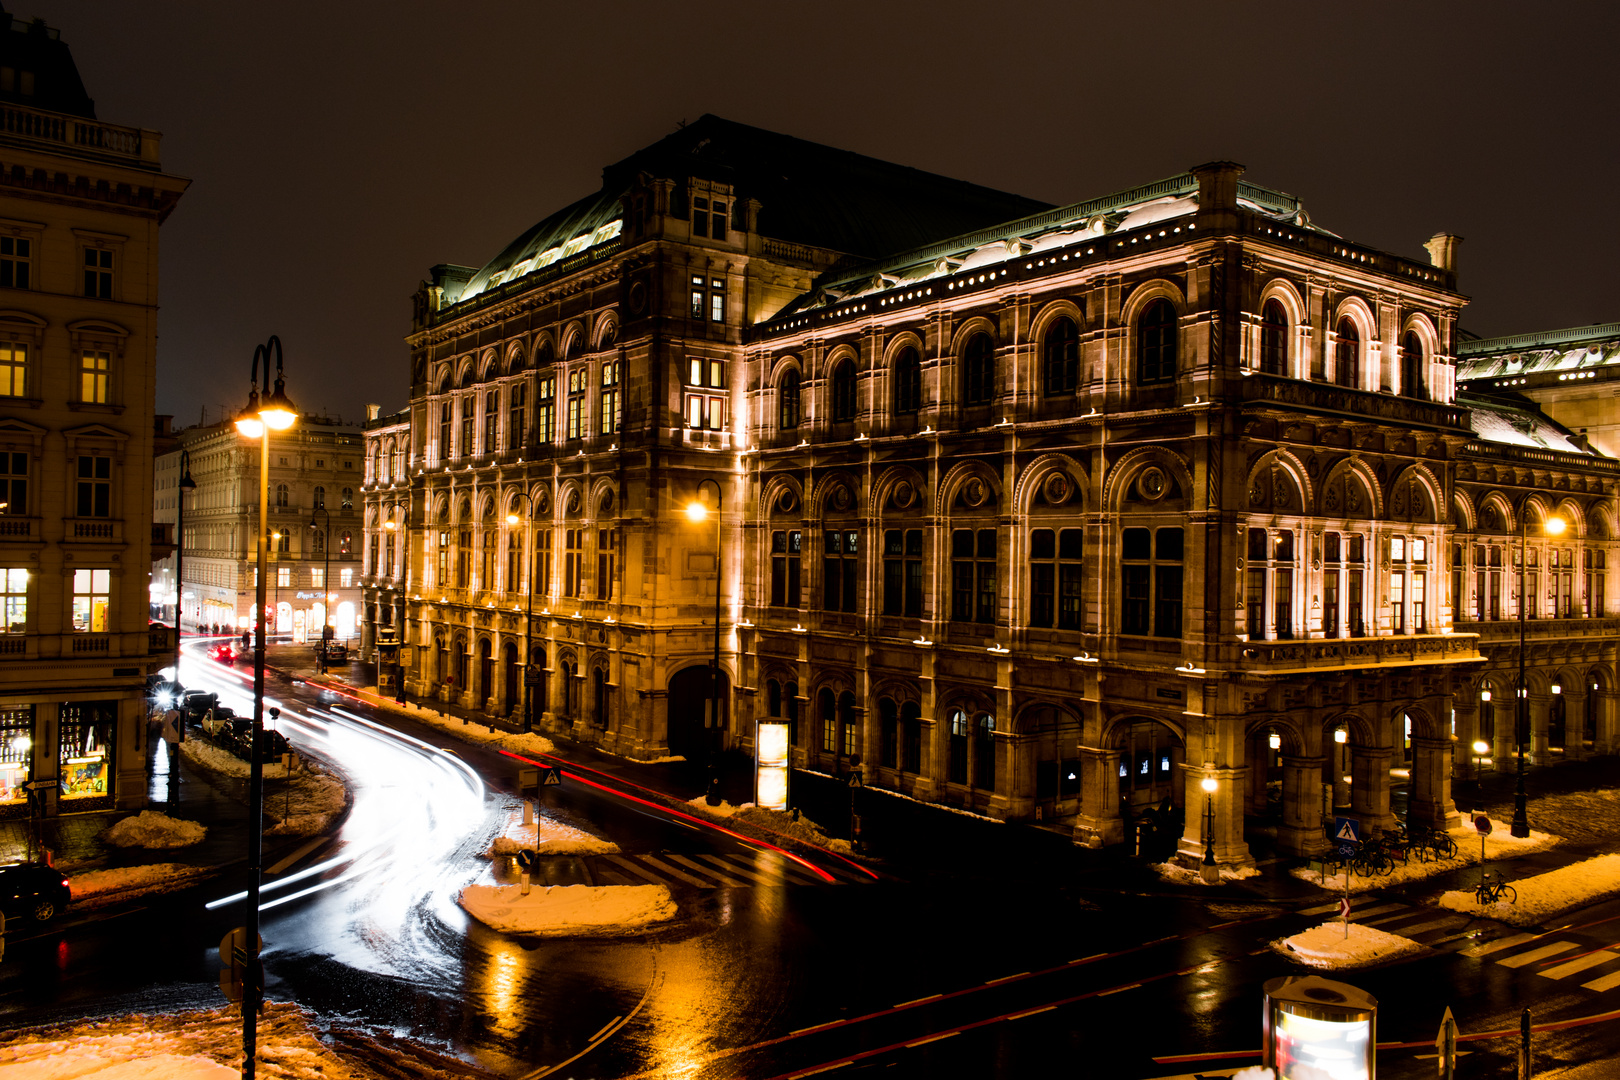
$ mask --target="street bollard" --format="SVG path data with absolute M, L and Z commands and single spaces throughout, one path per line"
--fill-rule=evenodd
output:
M 534 824 L 534 806 L 526 797 L 523 801 L 523 825 L 528 826 Z
M 531 877 L 528 871 L 523 871 L 520 876 L 521 886 L 521 895 L 526 896 L 530 895 L 531 889 Z

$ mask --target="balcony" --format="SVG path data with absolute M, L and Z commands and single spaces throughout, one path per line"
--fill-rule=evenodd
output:
M 1406 397 L 1364 391 L 1322 382 L 1305 381 L 1252 372 L 1242 380 L 1242 396 L 1245 401 L 1273 404 L 1312 413 L 1328 414 L 1434 428 L 1468 429 L 1468 409 Z
M 151 560 L 156 561 L 166 559 L 174 553 L 176 547 L 174 532 L 175 527 L 173 523 L 163 522 L 153 522 L 151 526 Z
M 175 628 L 159 625 L 151 625 L 148 630 L 148 655 L 172 656 L 177 646 L 177 636 Z
M 1288 674 L 1402 665 L 1467 662 L 1481 659 L 1477 647 L 1481 636 L 1473 633 L 1455 633 L 1447 635 L 1399 635 L 1379 637 L 1248 642 L 1242 647 L 1240 665 L 1242 670 L 1264 674 Z
M 0 107 L 0 138 L 10 143 L 36 147 L 153 171 L 159 168 L 159 133 L 10 104 Z
M 41 538 L 39 519 L 16 516 L 0 516 L 0 542 L 11 541 L 35 541 Z
M 1597 637 L 1612 640 L 1620 633 L 1620 617 L 1528 618 L 1524 624 L 1527 640 L 1541 640 Z M 1520 629 L 1519 621 L 1512 617 L 1498 620 L 1459 622 L 1464 625 L 1484 643 L 1517 642 Z
M 123 543 L 124 538 L 123 520 L 100 518 L 72 518 L 64 520 L 64 541 Z

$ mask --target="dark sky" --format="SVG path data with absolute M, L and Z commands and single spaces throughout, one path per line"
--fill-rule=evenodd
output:
M 330 0 L 324 3 L 7 0 L 15 15 L 45 17 L 71 46 L 101 119 L 163 131 L 163 166 L 195 181 L 163 231 L 158 407 L 185 425 L 243 402 L 252 347 L 275 331 L 286 345 L 289 393 L 301 407 L 359 418 L 364 401 L 404 405 L 409 296 L 434 262 L 480 265 L 542 216 L 598 188 L 601 168 L 706 112 L 1058 204 L 1094 197 L 1222 157 L 1246 164 L 1249 180 L 1300 196 L 1315 222 L 1359 242 L 1425 260 L 1422 241 L 1441 229 L 1463 235 L 1460 287 L 1473 298 L 1462 325 L 1485 337 L 1620 319 L 1617 103 L 1612 67 L 1620 4 L 1195 2 L 957 2 L 830 4 L 509 3 Z

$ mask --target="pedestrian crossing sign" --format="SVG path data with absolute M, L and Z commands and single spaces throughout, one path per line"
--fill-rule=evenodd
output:
M 542 786 L 560 786 L 561 782 L 560 768 L 556 767 L 547 767 L 540 770 L 542 774 Z
M 1334 839 L 1341 842 L 1359 843 L 1359 820 L 1343 817 L 1337 817 L 1334 823 Z

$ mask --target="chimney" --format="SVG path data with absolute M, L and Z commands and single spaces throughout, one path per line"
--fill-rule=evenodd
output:
M 1424 245 L 1429 252 L 1432 265 L 1453 275 L 1457 274 L 1457 251 L 1463 237 L 1441 232 L 1436 234 Z
M 380 404 L 368 403 L 365 406 L 366 418 L 368 422 L 377 420 L 380 415 Z
M 1237 190 L 1238 178 L 1246 171 L 1243 165 L 1226 161 L 1219 161 L 1193 167 L 1189 171 L 1198 181 L 1199 212 L 1204 213 L 1221 210 L 1235 210 L 1237 206 Z

